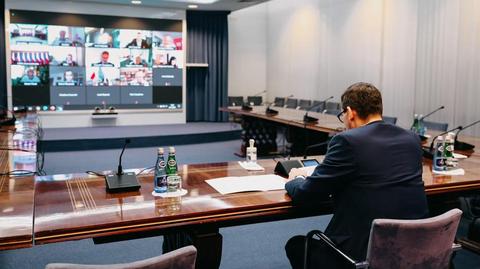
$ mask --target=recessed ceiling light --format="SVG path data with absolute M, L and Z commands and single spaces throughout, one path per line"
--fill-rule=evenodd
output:
M 142 4 L 142 1 L 140 0 L 132 0 L 131 2 L 132 4 L 136 4 L 137 5 Z
M 190 4 L 192 5 L 188 5 L 188 8 L 194 9 L 198 8 L 198 5 L 196 5 Z

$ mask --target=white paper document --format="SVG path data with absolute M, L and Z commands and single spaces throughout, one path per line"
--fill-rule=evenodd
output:
M 435 174 L 445 175 L 454 176 L 459 175 L 463 175 L 465 174 L 465 170 L 461 168 L 457 168 L 457 169 L 446 171 L 437 171 L 433 170 L 432 172 Z
M 267 175 L 248 176 L 238 177 L 227 177 L 211 179 L 205 181 L 217 191 L 223 195 L 228 194 L 241 192 L 256 191 L 262 191 L 279 190 L 284 189 L 286 179 L 276 175 L 271 174 Z
M 264 168 L 255 162 L 239 161 L 238 160 L 239 165 L 243 168 L 249 171 L 261 171 L 265 170 Z
M 456 159 L 464 159 L 468 158 L 468 156 L 461 154 L 457 153 L 453 153 L 453 157 Z

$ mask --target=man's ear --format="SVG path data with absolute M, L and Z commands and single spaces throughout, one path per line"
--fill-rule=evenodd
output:
M 356 117 L 357 116 L 356 111 L 351 109 L 351 107 L 347 106 L 346 109 L 346 113 L 349 121 L 353 121 Z

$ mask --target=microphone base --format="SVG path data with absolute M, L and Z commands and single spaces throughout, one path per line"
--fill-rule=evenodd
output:
M 305 115 L 303 119 L 304 123 L 311 124 L 317 124 L 319 119 L 317 118 L 306 115 Z
M 457 141 L 456 140 L 454 146 L 455 150 L 465 150 L 465 151 L 469 150 L 473 150 L 475 147 L 476 146 L 465 142 Z
M 429 159 L 433 159 L 433 157 L 434 153 L 429 150 L 429 148 L 422 148 L 423 153 L 423 157 Z
M 135 191 L 139 190 L 141 186 L 140 185 L 134 172 L 129 172 L 121 175 L 113 174 L 109 174 L 105 176 L 106 186 L 106 188 L 107 192 L 111 193 L 126 192 Z
M 269 108 L 267 108 L 265 114 L 266 112 L 267 116 L 274 116 L 278 115 L 279 112 L 276 110 Z
M 242 105 L 241 109 L 245 111 L 252 111 L 253 108 L 251 106 L 247 105 Z

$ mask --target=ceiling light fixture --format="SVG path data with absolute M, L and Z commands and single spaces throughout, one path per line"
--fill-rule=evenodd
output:
M 140 0 L 132 0 L 131 2 L 132 4 L 136 4 L 137 5 L 142 4 L 142 1 Z
M 188 8 L 194 9 L 198 8 L 198 5 L 190 4 L 192 5 L 188 5 Z

